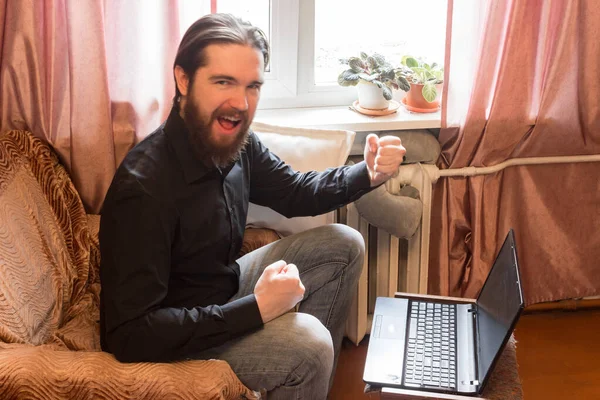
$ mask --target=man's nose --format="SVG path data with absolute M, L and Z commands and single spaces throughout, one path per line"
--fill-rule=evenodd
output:
M 246 111 L 248 108 L 248 102 L 246 90 L 236 90 L 229 102 L 232 107 L 240 111 Z

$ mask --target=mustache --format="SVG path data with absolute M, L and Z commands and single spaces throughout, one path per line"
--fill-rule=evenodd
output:
M 212 119 L 216 119 L 222 117 L 227 117 L 231 118 L 238 119 L 242 122 L 248 121 L 249 117 L 248 112 L 234 109 L 230 109 L 226 110 L 216 109 L 212 114 Z

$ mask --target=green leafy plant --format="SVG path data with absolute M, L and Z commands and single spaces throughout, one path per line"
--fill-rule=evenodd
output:
M 371 55 L 361 52 L 359 57 L 351 57 L 347 59 L 341 59 L 339 62 L 350 67 L 338 75 L 338 84 L 342 86 L 355 86 L 361 81 L 370 82 L 382 89 L 383 97 L 387 100 L 392 100 L 392 89 L 406 91 L 410 90 L 410 85 L 406 78 L 385 60 L 384 56 L 377 53 Z
M 422 94 L 427 102 L 433 102 L 437 96 L 436 84 L 443 83 L 444 73 L 443 67 L 434 62 L 430 65 L 422 60 L 407 55 L 402 57 L 401 66 L 397 72 L 406 77 L 410 83 L 423 85 Z

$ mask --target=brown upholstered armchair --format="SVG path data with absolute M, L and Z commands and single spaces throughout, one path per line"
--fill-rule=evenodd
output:
M 26 131 L 11 131 L 0 135 L 0 399 L 139 399 L 143 398 L 214 399 L 258 399 L 261 395 L 250 390 L 241 383 L 226 362 L 217 360 L 180 362 L 168 364 L 150 363 L 121 364 L 110 354 L 100 351 L 99 336 L 99 249 L 98 237 L 99 217 L 86 215 L 80 199 L 67 173 L 50 147 Z

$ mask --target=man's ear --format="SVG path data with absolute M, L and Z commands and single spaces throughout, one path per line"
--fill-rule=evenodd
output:
M 189 82 L 189 78 L 186 73 L 181 66 L 177 65 L 174 68 L 174 74 L 177 86 L 178 89 L 182 96 L 187 96 L 188 94 Z

